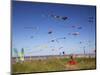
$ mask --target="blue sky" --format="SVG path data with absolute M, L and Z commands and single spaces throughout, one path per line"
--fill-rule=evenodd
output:
M 29 56 L 30 55 L 34 56 L 47 55 L 58 55 L 64 51 L 67 54 L 84 54 L 83 47 L 85 47 L 85 52 L 88 53 L 93 53 L 93 51 L 95 48 L 95 17 L 96 19 L 95 13 L 96 15 L 95 9 L 96 11 L 95 6 L 87 6 L 75 5 L 71 5 L 65 4 L 67 5 L 59 4 L 53 4 L 41 3 L 29 2 L 17 1 L 13 1 L 12 6 L 12 56 L 13 56 L 17 55 L 15 54 L 13 48 L 17 48 L 18 52 L 21 52 L 21 49 L 24 48 L 25 54 L 25 56 Z M 59 19 L 59 20 L 55 18 L 50 16 L 50 15 L 63 16 L 67 16 L 68 18 L 69 19 L 62 21 L 64 20 Z M 80 33 L 80 34 L 76 36 L 71 34 L 75 33 L 76 32 Z M 89 17 L 94 17 L 90 20 L 93 20 L 93 22 L 89 22 Z M 51 42 L 51 40 L 55 40 L 53 39 L 57 39 L 57 41 Z M 47 33 L 50 31 L 52 31 L 51 35 Z M 66 39 L 61 39 L 59 38 L 64 38 L 62 37 L 66 37 Z M 78 27 L 81 27 L 81 29 L 78 29 Z M 71 26 L 75 26 L 74 28 Z

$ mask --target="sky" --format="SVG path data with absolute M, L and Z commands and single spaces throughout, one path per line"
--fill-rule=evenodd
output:
M 95 17 L 96 11 L 95 12 L 96 8 L 95 6 L 74 5 L 68 4 L 63 4 L 45 3 L 31 2 L 17 1 L 13 1 L 12 4 L 12 56 L 16 56 L 16 52 L 14 50 L 15 47 L 20 54 L 22 47 L 24 50 L 25 56 L 36 56 L 55 55 L 62 55 L 62 54 L 64 51 L 66 55 L 69 54 L 83 54 L 85 50 L 86 55 L 87 54 L 90 53 L 94 53 L 95 47 L 95 42 L 96 36 L 95 38 L 96 32 L 96 24 L 95 20 L 96 16 Z M 63 17 L 69 17 L 65 20 L 64 20 L 60 18 L 59 19 L 51 16 L 51 15 Z M 78 33 L 78 35 L 73 35 L 74 33 Z M 51 34 L 48 33 L 51 32 Z M 54 40 L 53 42 L 51 41 Z

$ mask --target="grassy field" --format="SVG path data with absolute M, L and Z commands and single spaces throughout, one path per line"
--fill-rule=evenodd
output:
M 78 62 L 77 63 L 76 65 L 69 65 L 68 62 L 70 59 L 66 58 L 60 59 L 56 58 L 52 58 L 50 59 L 42 60 L 38 60 L 26 61 L 22 63 L 16 63 L 12 65 L 12 72 L 15 73 L 23 73 L 36 72 L 40 72 L 55 71 L 60 71 L 67 70 L 65 71 L 69 70 L 73 70 L 88 69 L 95 69 L 96 67 L 95 58 L 78 58 L 74 59 Z

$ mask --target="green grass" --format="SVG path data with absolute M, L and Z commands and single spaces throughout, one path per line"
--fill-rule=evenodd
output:
M 97 61 L 93 58 L 85 58 L 81 59 L 77 59 L 77 61 L 80 63 L 78 64 L 80 69 L 95 69 L 96 67 L 96 62 L 94 61 Z
M 70 59 L 64 58 L 63 59 L 51 58 L 52 59 L 42 60 L 37 60 L 29 61 L 21 63 L 12 64 L 12 72 L 15 73 L 25 73 L 34 72 L 38 72 L 53 71 L 59 71 L 66 70 L 70 70 L 69 67 L 71 66 L 67 67 L 66 64 Z M 74 59 L 79 63 L 77 65 L 73 66 L 73 71 L 74 70 L 81 69 L 95 69 L 96 67 L 95 62 L 95 58 L 76 58 L 78 59 Z M 76 69 L 74 67 L 78 67 Z

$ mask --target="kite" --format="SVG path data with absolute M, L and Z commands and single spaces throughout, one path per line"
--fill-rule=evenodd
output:
M 51 14 L 50 14 L 46 16 L 51 17 L 58 20 L 63 20 L 64 21 L 68 19 L 68 17 L 66 16 L 62 16 Z M 45 15 L 42 15 L 43 18 Z
M 53 30 L 52 32 L 52 29 L 49 29 L 48 34 L 52 34 Z
M 88 22 L 93 22 L 93 20 L 88 20 Z
M 24 27 L 24 29 L 31 30 L 37 30 L 37 27 L 27 26 L 28 27 Z
M 16 48 L 13 49 L 16 55 L 16 62 L 18 62 L 19 61 L 18 56 L 18 52 Z
M 14 52 L 16 53 L 16 62 L 18 62 L 20 60 L 22 63 L 24 60 L 24 49 L 22 48 L 21 52 L 18 52 L 16 48 L 14 48 Z M 18 59 L 18 57 L 19 57 L 19 58 Z
M 19 58 L 22 64 L 23 61 L 24 63 L 24 49 L 22 48 L 20 53 L 19 54 Z
M 62 52 L 64 56 L 65 54 L 64 50 L 63 52 Z
M 72 33 L 68 33 L 68 35 L 73 35 L 76 36 L 81 34 L 78 32 L 74 32 Z
M 78 32 L 74 32 L 71 34 L 76 36 L 81 34 Z
M 88 18 L 90 19 L 94 19 L 94 17 L 92 16 L 90 17 Z
M 80 34 L 80 32 L 71 32 L 73 33 L 68 33 L 68 35 L 77 36 L 81 35 Z
M 56 39 L 50 41 L 53 42 L 58 42 L 58 43 L 60 42 Z
M 22 48 L 22 51 L 21 51 L 24 56 L 24 48 Z
M 62 38 L 58 38 L 51 40 L 51 42 L 55 42 L 55 41 L 59 43 L 59 41 L 57 40 L 66 39 L 66 37 L 60 37 Z
M 50 15 L 52 17 L 56 19 L 63 20 L 65 20 L 69 18 L 66 16 L 62 16 Z
M 80 44 L 82 44 L 82 42 L 80 40 Z
M 51 42 L 54 42 L 56 40 L 51 40 Z
M 79 28 L 78 26 L 78 29 L 82 29 L 81 25 Z
M 16 54 L 18 53 L 17 49 L 15 48 L 13 49 Z
M 73 26 L 75 25 L 71 26 L 73 28 L 82 29 L 82 27 L 80 26 Z
M 63 48 L 64 47 L 60 47 L 59 50 Z
M 63 37 L 59 38 L 55 38 L 59 40 L 60 39 L 66 39 L 66 37 Z
M 52 31 L 49 31 L 48 34 L 52 34 Z
M 72 26 L 72 28 L 75 28 L 77 26 Z
M 93 19 L 94 21 L 94 17 L 92 16 L 88 18 L 88 22 L 94 22 Z
M 68 17 L 62 17 L 63 21 L 64 20 L 68 19 Z

